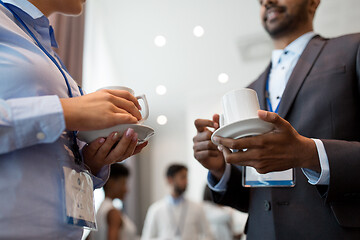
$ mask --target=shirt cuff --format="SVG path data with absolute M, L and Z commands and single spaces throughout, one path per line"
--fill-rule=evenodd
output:
M 94 189 L 103 187 L 103 186 L 107 181 L 109 177 L 110 173 L 110 165 L 107 165 L 103 167 L 96 176 L 91 174 L 93 182 Z
M 0 152 L 9 152 L 13 150 L 23 148 L 37 144 L 44 143 L 51 143 L 57 140 L 65 129 L 65 120 L 63 115 L 63 111 L 59 97 L 55 95 L 47 96 L 10 99 L 5 101 L 0 99 L 0 125 L 2 132 L 3 139 L 0 142 L 1 143 Z
M 320 161 L 321 173 L 317 173 L 317 172 L 306 168 L 302 168 L 304 175 L 308 178 L 308 182 L 313 185 L 329 185 L 330 179 L 330 173 L 328 157 L 326 153 L 326 151 L 322 141 L 318 139 L 311 139 L 315 142 L 318 154 L 318 156 Z
M 227 163 L 226 162 L 225 170 L 223 175 L 219 182 L 210 172 L 209 170 L 208 177 L 208 185 L 210 189 L 216 192 L 225 192 L 227 189 L 227 184 L 229 180 L 231 173 L 231 165 Z

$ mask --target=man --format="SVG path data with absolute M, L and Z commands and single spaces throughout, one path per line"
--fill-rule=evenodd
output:
M 183 195 L 187 187 L 187 169 L 184 165 L 174 164 L 169 166 L 166 173 L 168 183 L 171 189 L 170 195 L 163 199 L 151 205 L 146 216 L 142 237 L 143 240 L 156 239 L 186 240 L 207 239 L 213 239 L 210 229 L 203 210 L 201 206 L 193 202 L 186 199 Z
M 358 176 L 360 172 L 360 128 L 358 124 L 360 120 L 360 34 L 347 35 L 332 39 L 325 39 L 313 33 L 313 19 L 320 0 L 262 0 L 260 3 L 262 24 L 272 39 L 275 47 L 270 64 L 260 77 L 248 87 L 257 91 L 261 108 L 269 111 L 258 111 L 259 118 L 274 124 L 275 130 L 267 134 L 235 140 L 222 138 L 214 138 L 220 150 L 209 140 L 212 132 L 209 128 L 219 128 L 219 115 L 214 115 L 213 120 L 197 119 L 195 123 L 198 132 L 194 139 L 194 156 L 202 165 L 210 170 L 208 180 L 213 192 L 214 201 L 248 212 L 247 236 L 249 240 L 256 239 L 360 239 L 360 180 Z M 241 183 L 242 173 L 237 166 L 252 166 L 260 173 L 280 171 L 294 168 L 296 183 L 294 188 L 243 188 Z M 247 149 L 247 151 L 230 151 L 229 149 Z

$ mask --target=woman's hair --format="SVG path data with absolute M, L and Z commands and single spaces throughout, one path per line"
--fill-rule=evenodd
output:
M 108 189 L 108 183 L 110 179 L 115 179 L 123 177 L 127 178 L 130 174 L 130 172 L 128 168 L 123 164 L 119 163 L 115 163 L 110 166 L 110 175 L 108 181 L 104 184 L 103 188 L 106 193 Z
M 109 179 L 111 178 L 128 177 L 130 174 L 130 172 L 128 168 L 123 164 L 119 163 L 115 163 L 110 166 L 110 174 Z

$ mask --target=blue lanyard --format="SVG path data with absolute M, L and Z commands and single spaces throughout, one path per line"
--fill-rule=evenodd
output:
M 70 98 L 73 97 L 72 91 L 68 80 L 65 73 L 59 64 L 53 56 L 47 51 L 34 34 L 23 21 L 20 17 L 3 2 L 0 0 L 0 3 L 13 14 L 13 16 L 17 19 L 30 35 L 36 43 L 38 46 L 47 56 L 56 66 L 59 70 L 63 76 L 65 80 L 67 88 L 68 88 L 68 94 Z M 83 92 L 80 86 L 79 88 L 79 92 L 80 90 L 81 95 L 83 95 Z M 60 58 L 59 61 L 61 61 Z
M 279 108 L 282 98 L 280 100 L 274 112 L 272 106 L 270 99 L 269 88 L 269 83 L 270 71 L 267 77 L 266 83 L 265 96 L 268 106 L 270 112 L 273 112 L 278 113 Z
M 0 0 L 0 4 L 2 5 L 11 12 L 16 19 L 17 19 L 30 35 L 36 43 L 37 45 L 46 55 L 56 66 L 58 68 L 65 80 L 66 85 L 68 89 L 68 94 L 71 99 L 73 96 L 70 84 L 65 73 L 59 64 L 56 60 L 44 47 L 36 37 L 34 34 L 23 21 L 21 18 L 2 1 Z M 73 142 L 72 149 L 74 156 L 76 164 L 80 164 L 82 160 L 81 157 L 77 143 L 77 139 L 76 138 L 77 132 L 73 130 L 72 134 L 72 138 Z M 81 95 L 83 95 L 83 92 L 80 86 L 78 86 Z M 62 64 L 60 59 L 58 58 L 59 61 L 64 67 L 66 69 L 64 65 Z

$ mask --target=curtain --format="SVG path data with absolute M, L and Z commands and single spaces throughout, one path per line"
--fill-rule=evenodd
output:
M 54 14 L 49 18 L 50 22 L 54 29 L 55 35 L 59 48 L 55 50 L 62 60 L 68 70 L 70 74 L 74 79 L 80 86 L 82 85 L 83 51 L 84 42 L 84 38 L 85 10 L 81 15 L 73 17 L 74 16 L 67 16 L 59 14 Z

